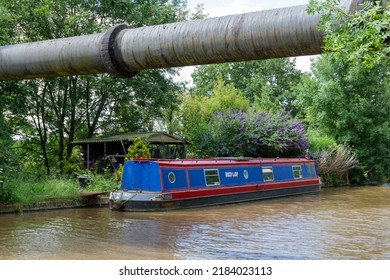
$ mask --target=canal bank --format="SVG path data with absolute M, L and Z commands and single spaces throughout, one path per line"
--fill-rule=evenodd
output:
M 73 198 L 55 197 L 49 197 L 42 201 L 34 203 L 26 204 L 10 204 L 8 205 L 0 203 L 0 214 L 8 214 L 29 212 L 38 211 L 55 210 L 75 208 L 98 207 L 104 207 L 108 206 L 108 197 L 104 196 L 108 193 L 106 192 L 93 192 L 89 193 L 81 193 L 78 199 Z

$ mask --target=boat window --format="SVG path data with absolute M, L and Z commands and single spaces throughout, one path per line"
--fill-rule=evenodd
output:
M 168 178 L 169 182 L 173 184 L 174 183 L 176 178 L 175 179 L 175 174 L 172 172 L 171 171 L 168 175 Z
M 273 181 L 274 179 L 274 177 L 272 167 L 263 167 L 262 170 L 263 181 Z
M 220 185 L 220 179 L 218 169 L 206 169 L 204 171 L 206 186 L 211 186 Z
M 243 173 L 244 178 L 247 179 L 249 178 L 249 174 L 247 170 L 244 170 Z
M 294 179 L 299 179 L 303 178 L 302 174 L 302 170 L 300 165 L 296 166 L 292 166 L 292 168 Z

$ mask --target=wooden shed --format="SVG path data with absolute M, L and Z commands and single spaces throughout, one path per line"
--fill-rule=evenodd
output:
M 185 145 L 189 143 L 176 137 L 163 132 L 134 132 L 103 137 L 99 137 L 87 139 L 75 140 L 69 144 L 73 146 L 80 146 L 82 153 L 86 169 L 91 169 L 95 167 L 95 164 L 102 160 L 104 160 L 112 158 L 119 163 L 123 163 L 124 157 L 127 153 L 128 147 L 133 144 L 134 140 L 137 138 L 141 138 L 148 147 L 153 158 L 165 158 L 169 159 L 180 158 L 185 158 Z

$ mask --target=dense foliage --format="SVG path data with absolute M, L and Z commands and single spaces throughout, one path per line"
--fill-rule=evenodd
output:
M 202 138 L 198 139 L 195 144 L 199 153 L 205 156 L 222 156 L 227 157 L 231 156 L 240 157 L 270 157 L 293 156 L 304 155 L 307 145 L 306 133 L 302 124 L 290 116 L 288 112 L 282 110 L 276 113 L 270 113 L 258 112 L 254 110 L 249 113 L 241 111 L 230 111 L 225 113 L 217 112 L 209 124 L 205 126 L 202 132 Z
M 324 48 L 327 53 L 331 53 L 339 60 L 357 63 L 370 68 L 381 62 L 389 59 L 390 51 L 390 10 L 384 8 L 386 1 L 366 1 L 358 7 L 358 12 L 347 12 L 341 3 L 340 5 L 340 0 L 310 0 L 309 5 L 308 12 L 312 14 L 317 13 L 321 14 L 321 19 L 318 28 L 325 36 L 324 40 L 325 44 Z
M 334 138 L 337 143 L 352 147 L 356 152 L 362 172 L 366 172 L 367 179 L 388 181 L 390 162 L 390 125 L 389 121 L 390 103 L 390 91 L 386 64 L 376 66 L 370 69 L 365 68 L 358 64 L 352 64 L 348 62 L 342 62 L 329 55 L 323 57 L 317 62 L 313 78 L 305 83 L 311 83 L 313 90 L 309 93 L 302 93 L 300 97 L 306 99 L 305 111 L 312 126 L 317 128 Z
M 293 119 L 289 108 L 293 108 L 291 89 L 296 86 L 301 79 L 302 73 L 294 68 L 295 61 L 287 59 L 276 59 L 268 61 L 255 61 L 202 66 L 197 68 L 193 75 L 195 83 L 194 87 L 183 97 L 182 118 L 185 137 L 192 143 L 191 152 L 194 157 L 217 156 L 250 156 L 255 157 L 300 155 L 307 146 L 305 132 L 303 126 L 299 123 L 299 134 L 293 125 L 297 120 Z M 254 113 L 258 111 L 263 113 Z
M 371 3 L 365 3 L 358 12 L 352 13 L 345 12 L 336 0 L 311 1 L 311 12 L 319 12 L 324 15 L 319 27 L 325 34 L 325 47 L 326 53 L 313 65 L 313 75 L 305 80 L 296 88 L 301 114 L 305 116 L 312 129 L 316 129 L 333 138 L 337 144 L 343 144 L 353 149 L 359 162 L 358 176 L 354 180 L 369 180 L 388 181 L 390 177 L 390 152 L 388 148 L 390 144 L 390 89 L 388 72 L 389 62 L 389 38 L 390 22 L 389 11 L 383 9 L 379 2 Z
M 232 86 L 242 94 L 247 100 L 263 110 L 270 110 L 277 111 L 281 109 L 285 109 L 291 111 L 293 108 L 291 103 L 293 98 L 291 90 L 301 80 L 301 72 L 295 68 L 295 60 L 288 58 L 275 59 L 230 63 L 201 66 L 199 66 L 192 76 L 195 84 L 189 93 L 194 96 L 210 96 L 218 83 L 222 80 L 224 84 Z
M 89 138 L 98 134 L 108 134 L 131 131 L 151 131 L 156 121 L 164 118 L 164 109 L 178 102 L 177 95 L 180 87 L 172 81 L 177 70 L 171 69 L 144 71 L 132 79 L 120 79 L 108 75 L 78 76 L 0 83 L 0 109 L 3 113 L 0 119 L 0 124 L 5 135 L 0 139 L 5 142 L 12 136 L 18 140 L 18 149 L 14 151 L 20 155 L 22 162 L 32 158 L 42 166 L 47 174 L 56 171 L 63 172 L 64 164 L 71 155 L 72 151 L 69 143 L 78 138 Z M 165 23 L 203 17 L 201 10 L 197 10 L 194 14 L 190 14 L 186 7 L 186 0 L 150 0 L 146 1 L 130 0 L 123 1 L 79 0 L 31 1 L 27 0 L 7 1 L 0 0 L 0 41 L 3 45 L 8 44 L 67 37 L 106 31 L 110 26 L 125 22 L 135 27 Z M 9 157 L 1 152 L 0 163 Z
M 250 108 L 250 103 L 239 90 L 236 89 L 230 84 L 226 86 L 222 80 L 218 80 L 217 83 L 209 95 L 199 96 L 193 96 L 189 94 L 185 94 L 182 98 L 181 120 L 183 127 L 183 136 L 196 145 L 197 140 L 203 138 L 202 131 L 202 127 L 206 127 L 213 117 L 218 112 L 226 112 L 230 110 L 239 110 L 246 111 Z

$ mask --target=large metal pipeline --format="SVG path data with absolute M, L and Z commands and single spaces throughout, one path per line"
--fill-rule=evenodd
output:
M 0 80 L 14 80 L 88 74 L 109 73 L 123 77 L 131 77 L 141 70 L 146 69 L 161 68 L 252 60 L 320 54 L 322 50 L 323 38 L 316 28 L 320 15 L 308 15 L 306 11 L 307 5 L 297 6 L 207 19 L 144 27 L 133 29 L 126 25 L 115 26 L 104 33 L 21 44 L 0 47 Z M 350 11 L 354 11 L 364 0 L 348 0 L 343 3 Z

